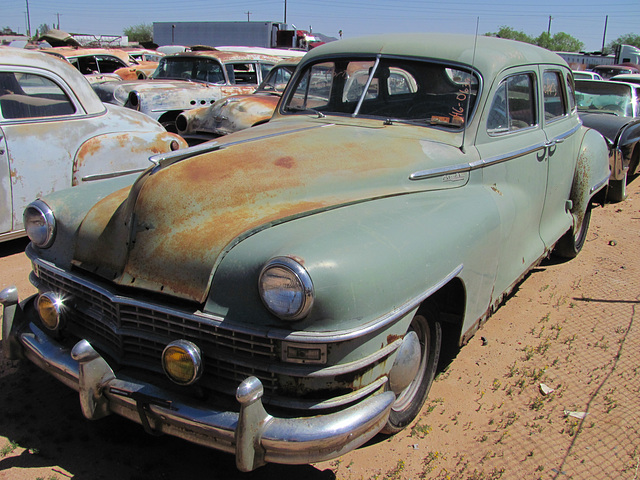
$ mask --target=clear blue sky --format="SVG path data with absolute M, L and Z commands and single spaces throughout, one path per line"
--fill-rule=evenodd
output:
M 341 29 L 345 38 L 378 33 L 427 31 L 461 33 L 475 33 L 477 22 L 480 34 L 497 31 L 502 24 L 535 36 L 547 30 L 551 16 L 551 34 L 565 32 L 581 40 L 588 51 L 599 50 L 602 44 L 606 17 L 608 15 L 606 43 L 628 33 L 640 34 L 640 0 L 542 0 L 538 2 L 519 0 L 459 0 L 454 2 L 425 0 L 286 0 L 288 23 L 295 24 L 298 29 L 310 29 L 336 38 Z M 246 21 L 248 16 L 252 21 L 283 21 L 285 0 L 68 0 L 61 2 L 46 0 L 0 0 L 0 27 L 8 26 L 21 33 L 26 33 L 26 11 L 28 2 L 32 34 L 40 24 L 56 25 L 59 16 L 61 29 L 73 33 L 120 35 L 125 27 L 143 23 L 178 21 Z

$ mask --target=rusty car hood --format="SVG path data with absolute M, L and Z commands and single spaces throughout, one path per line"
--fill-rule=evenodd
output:
M 467 181 L 450 182 L 442 177 L 419 181 L 408 179 L 413 172 L 475 160 L 472 154 L 462 154 L 459 148 L 423 138 L 433 129 L 399 126 L 363 127 L 354 120 L 354 125 L 341 125 L 314 121 L 293 123 L 285 121 L 274 122 L 225 137 L 219 142 L 208 144 L 214 151 L 198 154 L 142 175 L 131 188 L 116 192 L 95 205 L 84 219 L 78 231 L 73 264 L 119 284 L 159 292 L 199 302 L 204 302 L 216 266 L 230 249 L 245 238 L 275 224 L 354 203 L 420 191 L 449 188 L 463 185 Z

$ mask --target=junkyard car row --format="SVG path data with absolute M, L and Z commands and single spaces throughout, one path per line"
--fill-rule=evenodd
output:
M 260 54 L 206 49 L 180 53 L 164 57 L 160 61 L 157 69 L 151 76 L 151 81 L 112 82 L 94 83 L 94 89 L 103 101 L 133 108 L 146 114 L 157 120 L 170 131 L 175 132 L 175 119 L 183 111 L 212 104 L 221 98 L 236 94 L 252 93 L 275 64 L 283 58 L 276 54 Z
M 204 141 L 267 122 L 272 116 L 278 102 L 300 58 L 284 59 L 274 66 L 263 81 L 252 94 L 234 95 L 220 99 L 212 105 L 193 109 L 181 113 L 176 120 L 176 127 L 179 134 L 192 143 Z
M 11 286 L 0 293 L 4 307 L 2 347 L 8 359 L 28 359 L 79 393 L 81 409 L 89 420 L 115 413 L 141 424 L 149 433 L 166 433 L 236 455 L 237 468 L 246 472 L 269 462 L 296 464 L 331 459 L 363 444 L 380 432 L 398 433 L 417 416 L 430 390 L 442 345 L 464 345 L 528 272 L 551 253 L 570 258 L 579 254 L 587 235 L 592 206 L 605 200 L 610 178 L 610 156 L 628 147 L 581 124 L 572 72 L 559 56 L 535 46 L 489 37 L 423 34 L 382 36 L 333 42 L 314 49 L 299 62 L 269 121 L 236 131 L 212 131 L 226 135 L 190 148 L 153 155 L 153 165 L 139 176 L 120 176 L 40 196 L 23 211 L 33 283 L 40 293 L 21 302 Z M 151 83 L 104 83 L 103 99 L 137 108 L 171 127 L 179 113 L 235 93 L 252 91 L 276 59 L 226 61 L 219 52 L 188 52 L 162 58 Z M 160 79 L 185 77 L 194 88 L 191 97 L 176 99 L 175 106 L 151 107 L 154 89 L 168 98 L 171 90 Z M 247 74 L 246 91 L 237 80 Z
M 622 201 L 626 196 L 626 186 L 630 177 L 638 173 L 640 166 L 640 85 L 632 83 L 614 81 L 576 80 L 576 95 L 579 115 L 584 125 L 600 132 L 605 138 L 609 146 L 611 176 L 609 182 L 608 198 L 612 201 Z

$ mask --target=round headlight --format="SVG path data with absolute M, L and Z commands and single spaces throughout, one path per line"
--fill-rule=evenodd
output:
M 39 316 L 44 326 L 50 330 L 58 330 L 61 325 L 63 303 L 61 298 L 52 292 L 45 292 L 47 293 L 40 294 L 37 299 L 36 306 Z
M 298 320 L 304 318 L 309 312 L 313 304 L 314 298 L 313 284 L 307 271 L 299 262 L 290 257 L 275 257 L 266 264 L 259 277 L 259 288 L 261 299 L 269 311 L 283 320 Z
M 197 381 L 202 373 L 203 367 L 200 349 L 194 344 L 185 340 L 180 340 L 169 343 L 165 348 L 162 355 L 162 365 L 165 373 L 172 381 L 180 385 L 189 385 Z
M 25 230 L 27 235 L 33 244 L 41 248 L 46 248 L 51 245 L 55 236 L 55 230 L 56 224 L 54 215 L 48 205 L 41 200 L 36 200 L 27 206 L 23 214 L 23 221 Z

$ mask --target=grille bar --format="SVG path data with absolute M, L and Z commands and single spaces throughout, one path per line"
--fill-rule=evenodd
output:
M 93 286 L 88 282 L 80 283 L 40 264 L 37 269 L 41 285 L 60 294 L 69 308 L 67 317 L 68 329 L 77 335 L 88 339 L 98 349 L 102 349 L 121 365 L 140 367 L 153 372 L 159 372 L 162 351 L 169 342 L 178 339 L 194 341 L 201 348 L 205 365 L 203 380 L 210 388 L 220 391 L 228 391 L 230 382 L 236 385 L 252 374 L 262 381 L 266 395 L 273 394 L 276 387 L 275 374 L 269 371 L 268 366 L 278 361 L 275 343 L 272 339 L 224 328 L 212 321 L 188 313 L 149 304 L 132 303 L 129 299 L 119 297 L 102 286 Z

